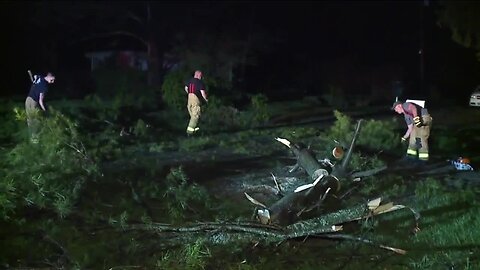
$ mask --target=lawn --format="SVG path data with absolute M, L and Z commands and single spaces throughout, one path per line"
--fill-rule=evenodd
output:
M 342 182 L 342 191 L 353 190 L 342 202 L 339 209 L 368 201 L 377 197 L 409 207 L 420 214 L 417 233 L 412 232 L 416 225 L 410 211 L 406 209 L 345 224 L 343 234 L 351 236 L 357 240 L 329 240 L 317 235 L 274 244 L 261 241 L 211 245 L 201 236 L 181 239 L 159 233 L 130 229 L 135 224 L 172 224 L 180 226 L 197 222 L 224 221 L 251 221 L 254 208 L 243 195 L 245 185 L 264 184 L 273 186 L 270 172 L 287 179 L 289 169 L 295 162 L 293 155 L 273 138 L 280 137 L 309 145 L 319 158 L 330 158 L 332 146 L 338 143 L 344 145 L 351 139 L 355 120 L 362 117 L 365 121 L 350 168 L 354 170 L 364 170 L 387 164 L 393 159 L 401 157 L 404 151 L 398 139 L 404 127 L 401 119 L 382 108 L 361 108 L 340 112 L 309 99 L 288 103 L 262 104 L 241 111 L 226 107 L 209 105 L 203 117 L 202 133 L 188 138 L 184 133 L 187 117 L 186 111 L 152 110 L 110 106 L 100 103 L 60 101 L 50 103 L 52 110 L 45 120 L 42 143 L 33 146 L 27 140 L 21 102 L 2 102 L 2 120 L 0 157 L 2 163 L 0 189 L 0 227 L 0 266 L 9 268 L 126 269 L 447 269 L 480 269 L 479 198 L 480 180 L 459 180 L 446 175 L 420 177 L 408 174 L 385 174 L 364 178 L 360 183 Z M 473 147 L 479 143 L 478 111 L 456 107 L 457 115 L 468 113 L 471 117 L 462 118 L 463 125 L 443 111 L 431 111 L 435 122 L 431 137 L 433 161 L 441 161 L 461 155 L 469 156 L 475 169 L 480 160 Z M 379 244 L 405 250 L 406 254 L 402 255 L 380 248 Z M 305 172 L 290 175 L 295 179 L 306 180 Z M 266 196 L 265 200 L 270 203 L 274 198 Z

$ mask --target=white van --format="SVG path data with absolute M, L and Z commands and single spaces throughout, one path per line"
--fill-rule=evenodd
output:
M 480 86 L 477 86 L 475 90 L 472 93 L 470 97 L 470 100 L 469 105 L 471 106 L 480 107 Z

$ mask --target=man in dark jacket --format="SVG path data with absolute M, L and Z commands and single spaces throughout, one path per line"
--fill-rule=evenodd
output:
M 402 136 L 401 141 L 405 142 L 409 139 L 409 145 L 407 151 L 407 157 L 418 159 L 422 161 L 428 161 L 429 155 L 428 140 L 432 123 L 432 118 L 426 108 L 412 102 L 402 102 L 398 101 L 393 104 L 392 109 L 399 114 L 404 114 L 405 121 L 407 125 L 406 133 Z
M 190 117 L 189 123 L 186 131 L 189 136 L 199 130 L 198 123 L 199 119 L 201 115 L 201 100 L 208 102 L 206 90 L 204 83 L 202 81 L 203 73 L 199 70 L 194 72 L 194 77 L 188 80 L 185 84 L 185 91 L 188 95 L 187 107 Z
M 40 109 L 46 111 L 46 106 L 44 100 L 46 94 L 48 90 L 48 84 L 52 84 L 55 80 L 55 76 L 49 72 L 44 78 L 36 74 L 32 79 L 32 85 L 29 92 L 25 102 L 25 106 L 27 119 L 27 125 L 28 125 L 32 143 L 38 143 L 38 131 L 40 122 L 38 118 Z

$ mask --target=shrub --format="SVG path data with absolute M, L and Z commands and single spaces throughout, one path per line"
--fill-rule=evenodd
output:
M 176 70 L 168 73 L 165 77 L 161 89 L 163 101 L 165 102 L 167 107 L 174 109 L 186 109 L 186 94 L 184 90 L 184 86 L 185 80 L 188 76 L 187 71 L 183 70 Z
M 253 115 L 252 119 L 252 123 L 255 124 L 262 124 L 266 122 L 270 119 L 271 115 L 268 109 L 268 99 L 265 95 L 261 94 L 255 94 L 257 95 L 252 96 L 250 101 L 251 103 L 251 107 Z
M 133 129 L 133 133 L 138 137 L 143 137 L 147 134 L 148 128 L 147 124 L 141 119 L 138 119 Z
M 21 129 L 19 128 L 27 123 L 22 123 L 19 121 L 15 121 L 15 116 L 25 114 L 25 109 L 16 108 L 14 111 L 15 105 L 12 101 L 5 102 L 1 101 L 0 106 L 0 120 L 1 124 L 0 133 L 0 142 L 6 142 L 10 143 L 14 141 L 14 135 Z
M 10 218 L 15 212 L 23 207 L 32 206 L 42 209 L 54 210 L 60 217 L 64 217 L 70 213 L 79 196 L 85 181 L 96 174 L 98 168 L 88 155 L 79 137 L 75 123 L 65 116 L 51 108 L 49 118 L 40 119 L 42 125 L 39 135 L 39 144 L 33 144 L 22 136 L 20 142 L 2 156 L 2 164 L 4 164 L 0 179 L 0 188 L 2 195 L 0 199 L 0 208 L 1 218 L 6 219 Z M 25 121 L 23 110 L 16 109 L 18 120 Z
M 172 168 L 166 179 L 166 189 L 163 196 L 166 197 L 166 205 L 171 220 L 176 221 L 183 221 L 188 213 L 191 219 L 192 210 L 195 214 L 195 207 L 200 207 L 204 210 L 210 209 L 210 202 L 207 191 L 202 187 L 193 182 L 189 181 L 189 179 L 182 167 Z
M 395 131 L 395 123 L 391 121 L 383 121 L 370 119 L 363 121 L 360 130 L 357 141 L 357 145 L 365 146 L 372 149 L 379 150 L 381 149 L 386 150 L 390 150 L 398 147 L 400 143 L 398 135 Z M 353 136 L 356 123 L 353 123 L 352 119 L 346 115 L 336 110 L 335 109 L 334 114 L 337 120 L 325 134 L 329 141 L 336 141 L 345 146 L 349 145 Z
M 354 131 L 354 127 L 352 119 L 348 116 L 344 114 L 337 110 L 334 110 L 334 115 L 336 119 L 335 123 L 331 126 L 327 133 L 329 137 L 330 137 L 339 141 L 344 142 L 348 142 L 350 141 Z
M 363 122 L 358 139 L 358 145 L 366 146 L 371 149 L 378 150 L 391 150 L 397 148 L 400 144 L 399 134 L 395 130 L 395 124 L 391 121 L 368 120 Z
M 238 110 L 235 107 L 227 105 L 222 99 L 213 96 L 209 98 L 209 104 L 203 108 L 205 108 L 200 121 L 205 124 L 213 130 L 225 130 L 238 128 L 243 126 L 243 114 Z
M 115 106 L 113 105 L 117 103 L 111 102 L 107 102 L 98 95 L 96 94 L 92 94 L 94 95 L 89 95 L 84 98 L 85 101 L 92 110 L 97 116 L 99 119 L 104 120 L 108 120 L 115 121 L 119 118 L 120 112 L 120 108 L 119 106 Z

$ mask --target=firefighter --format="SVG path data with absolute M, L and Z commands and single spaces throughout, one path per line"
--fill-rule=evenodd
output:
M 428 161 L 429 155 L 428 140 L 432 123 L 432 118 L 429 114 L 427 109 L 413 102 L 405 102 L 397 101 L 393 104 L 392 109 L 399 114 L 404 114 L 404 118 L 407 125 L 406 133 L 402 136 L 401 141 L 404 142 L 408 141 L 407 158 L 411 158 L 422 161 Z
M 205 86 L 202 81 L 203 75 L 199 69 L 194 72 L 194 77 L 188 80 L 185 85 L 185 91 L 188 96 L 187 108 L 190 116 L 190 119 L 186 131 L 188 135 L 192 135 L 199 130 L 198 124 L 201 113 L 201 108 L 202 102 L 208 102 L 208 100 Z
M 46 113 L 47 109 L 44 100 L 46 94 L 48 90 L 48 84 L 53 84 L 55 80 L 55 76 L 49 71 L 45 77 L 37 75 L 31 77 L 32 83 L 30 90 L 25 102 L 25 106 L 27 119 L 27 124 L 29 129 L 31 142 L 36 144 L 38 141 L 38 134 L 40 122 L 38 118 L 39 116 L 40 109 Z

